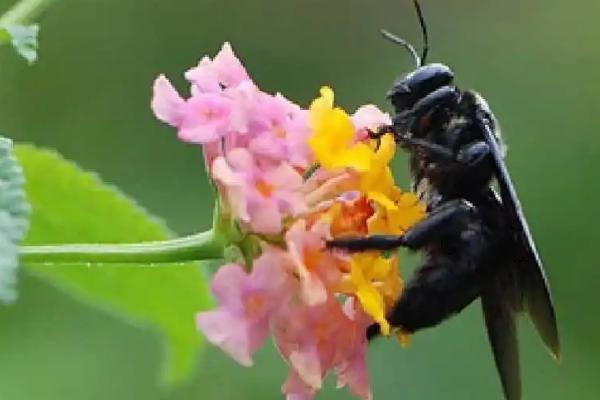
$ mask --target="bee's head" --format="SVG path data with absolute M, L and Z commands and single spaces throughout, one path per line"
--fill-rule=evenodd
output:
M 433 63 L 417 67 L 417 69 L 403 77 L 395 81 L 393 87 L 387 92 L 387 97 L 394 106 L 396 113 L 412 108 L 416 102 L 437 89 L 449 85 L 453 81 L 454 75 L 451 69 L 446 65 L 437 63 Z

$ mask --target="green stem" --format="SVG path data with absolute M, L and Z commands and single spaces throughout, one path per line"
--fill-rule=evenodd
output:
M 141 264 L 164 263 L 173 263 L 203 260 L 218 259 L 223 257 L 224 245 L 224 238 L 212 230 L 171 240 L 126 244 L 77 244 L 26 246 L 22 246 L 20 250 L 21 262 L 26 263 L 136 263 Z
M 55 0 L 21 0 L 0 17 L 0 26 L 4 26 L 22 24 L 33 21 L 40 13 L 44 11 L 49 4 Z

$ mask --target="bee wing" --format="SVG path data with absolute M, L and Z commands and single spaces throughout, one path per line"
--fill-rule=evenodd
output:
M 554 357 L 558 359 L 560 355 L 560 345 L 554 308 L 546 275 L 536 248 L 515 189 L 503 159 L 502 154 L 492 131 L 488 124 L 482 121 L 481 123 L 486 141 L 491 151 L 496 170 L 496 178 L 499 185 L 502 204 L 508 215 L 515 237 L 515 260 L 518 283 L 520 290 L 520 307 L 528 312 L 541 338 Z
M 505 301 L 505 293 L 496 286 L 493 281 L 487 288 L 483 290 L 481 297 L 482 306 L 485 319 L 488 336 L 492 349 L 497 369 L 499 373 L 504 393 L 506 400 L 521 400 L 521 377 L 518 346 L 515 317 L 516 315 L 511 307 L 509 302 Z

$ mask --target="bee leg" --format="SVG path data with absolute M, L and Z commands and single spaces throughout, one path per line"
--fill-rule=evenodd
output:
M 403 246 L 413 250 L 417 250 L 430 243 L 448 235 L 460 233 L 464 228 L 470 216 L 474 214 L 476 210 L 474 206 L 469 202 L 463 199 L 457 199 L 448 202 L 440 206 L 425 219 L 415 225 L 406 232 L 403 236 Z
M 415 250 L 420 248 L 426 244 L 436 240 L 443 236 L 447 235 L 462 229 L 469 215 L 475 211 L 474 206 L 470 203 L 463 199 L 456 199 L 448 202 L 438 208 L 425 219 L 414 226 L 403 235 L 373 235 L 365 237 L 351 237 L 335 239 L 327 242 L 327 247 L 332 248 L 342 248 L 351 251 L 382 250 L 382 251 L 391 250 L 400 247 L 406 247 Z
M 423 139 L 418 138 L 398 136 L 400 137 L 399 141 L 404 147 L 415 148 L 419 149 L 426 152 L 429 157 L 436 161 L 440 161 L 444 163 L 455 163 L 457 160 L 453 151 L 446 147 Z
M 461 97 L 460 91 L 454 85 L 447 85 L 439 88 L 428 94 L 415 103 L 415 104 L 409 112 L 414 122 L 417 123 L 422 118 L 437 110 L 445 108 L 453 108 L 457 106 Z
M 450 176 L 469 176 L 471 181 L 488 180 L 490 175 L 493 174 L 493 162 L 488 144 L 482 141 L 478 141 L 464 146 L 457 152 L 455 158 L 449 162 L 439 157 L 428 156 L 432 162 L 425 167 L 425 174 L 433 179 L 443 179 Z
M 411 109 L 401 111 L 396 114 L 393 119 L 394 130 L 398 135 L 399 143 L 402 144 L 402 136 L 405 136 L 407 132 L 411 132 L 415 136 L 419 137 L 431 128 L 432 121 L 432 117 L 436 112 L 453 109 L 459 104 L 461 93 L 455 86 L 447 85 L 438 88 L 417 101 Z
M 440 163 L 454 169 L 463 168 L 476 168 L 485 160 L 490 153 L 489 145 L 483 141 L 479 141 L 465 145 L 455 154 L 453 151 L 446 147 L 420 138 L 404 137 L 401 140 L 405 146 L 416 148 L 426 152 L 431 159 Z
M 382 250 L 382 251 L 395 249 L 404 245 L 404 237 L 400 235 L 370 235 L 372 236 L 360 237 L 345 237 L 331 240 L 326 243 L 328 248 L 340 248 L 354 252 L 373 250 Z
M 374 131 L 370 129 L 367 129 L 368 134 L 369 138 L 370 138 L 376 141 L 375 151 L 379 150 L 380 145 L 381 141 L 381 137 L 388 133 L 394 133 L 393 128 L 393 126 L 385 125 L 383 125 L 379 127 Z
M 488 144 L 484 141 L 479 141 L 463 146 L 459 151 L 456 158 L 456 161 L 461 164 L 468 167 L 476 167 L 480 165 L 487 157 L 490 153 L 490 148 Z
M 382 125 L 375 130 L 367 129 L 368 134 L 370 138 L 375 139 L 379 139 L 386 134 L 390 133 L 394 133 L 393 128 L 393 126 L 389 125 Z

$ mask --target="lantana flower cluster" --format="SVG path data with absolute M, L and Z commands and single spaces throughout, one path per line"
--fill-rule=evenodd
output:
M 396 185 L 389 165 L 396 151 L 393 136 L 385 135 L 377 143 L 369 138 L 368 131 L 390 123 L 389 116 L 372 105 L 361 106 L 352 116 L 334 105 L 334 92 L 325 86 L 307 110 L 280 95 L 260 91 L 228 44 L 213 58 L 206 57 L 184 75 L 191 86 L 190 96 L 184 99 L 162 74 L 155 81 L 152 108 L 157 118 L 176 128 L 181 141 L 202 146 L 209 175 L 217 188 L 220 217 L 233 222 L 240 232 L 240 250 L 245 257 L 220 267 L 212 279 L 212 291 L 218 302 L 218 308 L 197 314 L 197 325 L 209 341 L 223 350 L 242 365 L 252 366 L 254 354 L 271 334 L 291 370 L 282 390 L 289 400 L 313 399 L 328 373 L 336 373 L 339 387 L 346 386 L 361 399 L 371 399 L 371 393 L 366 360 L 367 343 L 365 331 L 370 324 L 379 323 L 383 335 L 392 332 L 385 315 L 403 290 L 398 255 L 373 251 L 354 254 L 326 249 L 326 242 L 333 238 L 374 234 L 401 234 L 425 216 L 425 208 L 412 193 L 402 191 Z

